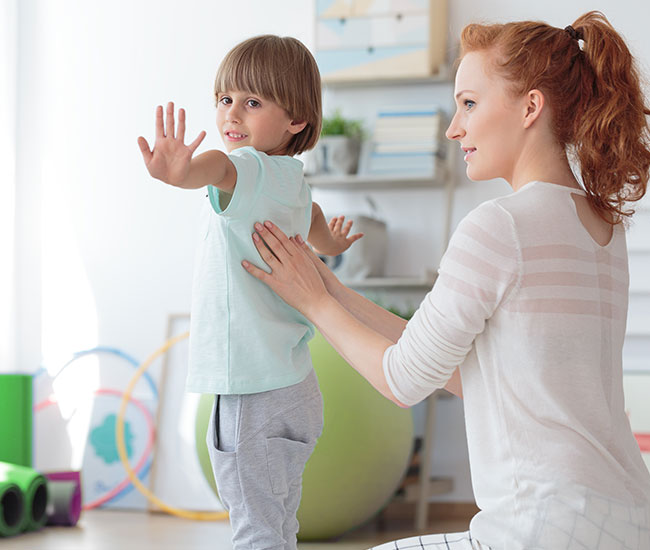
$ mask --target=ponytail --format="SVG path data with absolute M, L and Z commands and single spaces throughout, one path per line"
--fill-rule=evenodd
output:
M 572 148 L 580 167 L 580 172 L 587 194 L 595 208 L 602 214 L 609 214 L 609 219 L 615 222 L 633 214 L 633 209 L 625 210 L 625 202 L 640 200 L 645 193 L 650 165 L 649 137 L 646 117 L 650 112 L 645 105 L 638 72 L 633 59 L 623 39 L 614 29 L 602 13 L 593 11 L 578 18 L 572 26 L 584 42 L 582 50 L 588 68 L 582 82 L 583 96 L 577 116 L 573 118 L 573 132 Z
M 644 102 L 638 70 L 623 39 L 600 12 L 593 11 L 583 15 L 565 29 L 559 29 L 540 22 L 529 21 L 490 25 L 468 25 L 461 34 L 461 55 L 478 50 L 494 50 L 497 55 L 494 62 L 496 71 L 510 82 L 514 95 L 522 95 L 532 89 L 539 89 L 547 96 L 552 113 L 552 129 L 557 140 L 578 163 L 583 186 L 594 209 L 609 223 L 616 224 L 635 212 L 625 204 L 641 199 L 645 193 L 650 169 L 650 136 L 646 117 L 650 112 Z

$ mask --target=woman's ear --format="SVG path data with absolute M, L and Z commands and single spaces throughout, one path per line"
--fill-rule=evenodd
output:
M 291 120 L 290 123 L 288 131 L 292 134 L 294 134 L 294 135 L 299 133 L 306 127 L 307 123 L 306 121 L 299 121 Z
M 524 119 L 524 128 L 528 128 L 532 126 L 535 121 L 540 117 L 544 109 L 545 103 L 545 98 L 543 93 L 539 89 L 534 89 L 529 91 L 526 97 L 526 111 Z

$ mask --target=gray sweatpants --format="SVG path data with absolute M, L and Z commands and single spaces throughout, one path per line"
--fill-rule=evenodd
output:
M 298 526 L 296 515 L 300 501 L 304 467 L 323 429 L 323 405 L 316 375 L 313 369 L 304 381 L 289 387 L 253 394 L 216 396 L 207 433 L 207 444 L 220 499 L 230 514 L 233 550 L 296 550 Z

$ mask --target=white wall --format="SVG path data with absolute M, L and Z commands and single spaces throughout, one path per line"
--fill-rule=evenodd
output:
M 197 211 L 203 197 L 201 192 L 183 192 L 148 178 L 135 139 L 141 134 L 152 139 L 154 107 L 171 99 L 188 110 L 188 137 L 205 128 L 209 135 L 200 149 L 221 147 L 214 125 L 211 85 L 219 61 L 231 46 L 249 36 L 265 32 L 293 35 L 311 46 L 313 39 L 313 3 L 307 0 L 241 0 L 235 4 L 203 0 L 176 3 L 172 0 L 93 2 L 77 0 L 21 0 L 18 13 L 17 166 L 17 257 L 16 371 L 35 372 L 43 357 L 54 367 L 61 356 L 99 344 L 114 346 L 142 359 L 159 346 L 164 337 L 167 314 L 189 310 Z M 650 39 L 646 31 L 650 8 L 647 3 L 608 0 L 600 2 L 552 0 L 542 2 L 450 0 L 450 53 L 454 50 L 460 30 L 466 23 L 477 20 L 542 19 L 562 28 L 588 9 L 601 9 L 628 40 L 632 50 L 650 72 Z M 398 230 L 399 238 L 391 240 L 391 272 L 412 273 L 424 265 L 435 268 L 419 250 L 420 245 L 432 258 L 437 256 L 435 239 L 427 240 L 428 226 L 412 220 L 426 218 L 429 212 L 418 194 L 414 203 L 404 193 L 381 208 L 383 213 Z M 450 400 L 441 405 L 434 473 L 455 476 L 458 488 L 448 499 L 471 500 L 460 403 Z M 479 202 L 508 190 L 504 183 L 470 183 L 462 176 L 453 223 Z M 408 91 L 372 89 L 368 98 L 338 96 L 352 114 L 368 101 L 382 103 Z M 322 200 L 361 208 L 362 198 L 337 197 Z M 450 103 L 451 87 L 436 89 L 437 101 Z M 330 106 L 337 98 L 327 97 Z

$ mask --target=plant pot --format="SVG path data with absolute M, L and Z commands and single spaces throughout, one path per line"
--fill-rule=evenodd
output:
M 358 169 L 361 146 L 361 141 L 357 138 L 339 135 L 329 135 L 327 136 L 322 136 L 314 150 L 316 159 L 317 169 L 319 173 L 336 175 L 355 174 Z

